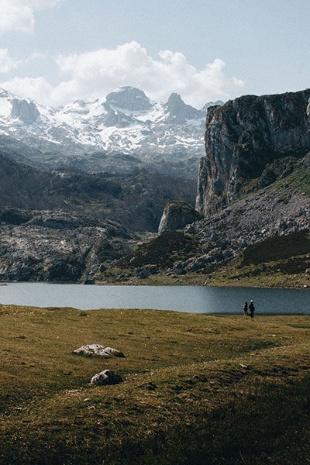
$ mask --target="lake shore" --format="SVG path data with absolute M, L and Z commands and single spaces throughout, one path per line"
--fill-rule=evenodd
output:
M 267 273 L 256 269 L 241 271 L 231 265 L 220 268 L 209 274 L 199 273 L 189 273 L 182 275 L 178 275 L 171 273 L 161 273 L 150 275 L 143 279 L 138 278 L 130 274 L 122 273 L 117 274 L 119 271 L 114 275 L 112 272 L 110 277 L 104 280 L 95 281 L 99 285 L 149 285 L 153 286 L 160 285 L 191 285 L 196 286 L 238 287 L 299 289 L 310 289 L 310 277 L 308 273 L 295 273 L 287 274 L 283 273 L 279 270 Z
M 3 305 L 0 309 L 0 333 L 1 377 L 0 394 L 1 428 L 0 461 L 5 465 L 21 463 L 25 465 L 100 465 L 211 464 L 237 465 L 247 463 L 258 465 L 268 464 L 295 465 L 306 462 L 309 440 L 309 385 L 310 361 L 309 340 L 310 316 L 257 316 L 253 319 L 239 315 L 208 315 L 150 310 L 95 310 L 90 312 L 71 309 L 44 309 Z M 83 344 L 101 344 L 123 351 L 124 357 L 101 358 L 77 356 L 72 352 Z M 120 376 L 124 382 L 110 386 L 94 386 L 90 384 L 91 376 L 107 368 Z

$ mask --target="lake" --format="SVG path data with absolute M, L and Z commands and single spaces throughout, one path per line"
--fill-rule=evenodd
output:
M 257 314 L 310 314 L 310 290 L 241 288 L 190 286 L 108 286 L 73 284 L 27 283 L 9 283 L 0 285 L 0 304 L 6 304 L 43 307 L 71 307 L 83 310 L 88 310 L 102 308 L 143 308 L 196 313 L 242 313 L 242 303 L 253 298 Z

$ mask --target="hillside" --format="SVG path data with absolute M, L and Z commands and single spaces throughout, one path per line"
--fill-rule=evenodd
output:
M 0 305 L 0 348 L 1 355 L 0 414 L 0 461 L 2 465 L 70 465 L 133 465 L 175 465 L 242 465 L 246 464 L 265 465 L 299 465 L 307 462 L 309 453 L 309 315 L 293 316 L 257 316 L 251 321 L 242 315 L 220 316 L 160 311 L 119 309 L 84 312 L 73 309 L 43 309 Z M 72 352 L 82 345 L 91 343 L 104 344 L 122 352 L 125 357 L 86 357 Z M 122 379 L 118 384 L 97 386 L 89 383 L 93 376 L 106 368 Z
M 156 231 L 166 202 L 178 198 L 190 203 L 194 202 L 196 185 L 194 181 L 157 174 L 156 179 L 152 174 L 137 170 L 133 174 L 114 175 L 106 173 L 88 173 L 70 170 L 52 170 L 32 167 L 24 162 L 16 161 L 23 158 L 19 152 L 3 151 L 0 155 L 0 206 L 34 210 L 61 210 L 68 213 L 85 216 L 94 220 L 114 220 L 135 231 Z

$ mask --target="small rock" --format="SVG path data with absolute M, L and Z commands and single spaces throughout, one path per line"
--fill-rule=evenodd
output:
M 98 386 L 111 385 L 117 384 L 122 382 L 123 381 L 121 377 L 121 376 L 114 374 L 114 372 L 109 370 L 105 370 L 101 372 L 94 375 L 91 379 L 90 383 Z

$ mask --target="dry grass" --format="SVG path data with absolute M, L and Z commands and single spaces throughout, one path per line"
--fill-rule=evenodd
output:
M 9 306 L 0 306 L 0 344 L 1 376 L 0 399 L 1 425 L 0 464 L 58 465 L 195 464 L 256 464 L 293 465 L 307 462 L 307 446 L 309 442 L 309 377 L 310 363 L 309 340 L 310 316 L 257 316 L 254 320 L 241 316 L 217 316 L 149 310 L 99 310 L 84 312 L 72 309 L 44 309 Z M 113 347 L 124 352 L 125 358 L 100 359 L 77 356 L 71 352 L 82 344 L 97 343 Z M 94 387 L 89 384 L 91 376 L 107 367 L 123 377 L 123 383 L 114 386 Z

